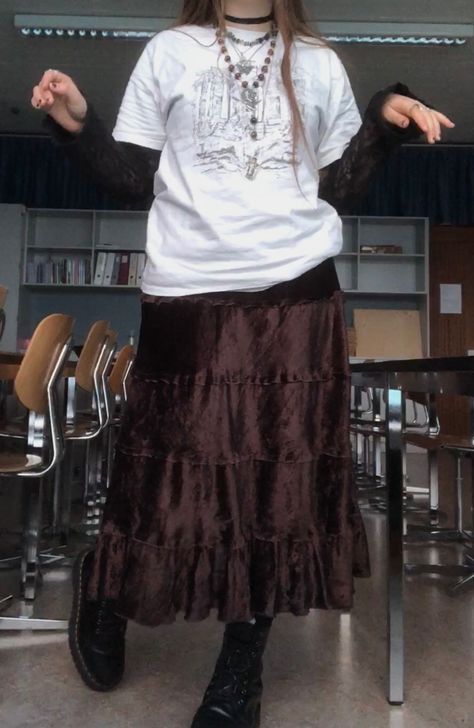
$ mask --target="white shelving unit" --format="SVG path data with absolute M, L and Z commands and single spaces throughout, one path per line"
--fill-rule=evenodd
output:
M 91 321 L 99 317 L 108 318 L 119 334 L 119 345 L 125 343 L 133 330 L 135 338 L 138 334 L 140 303 L 137 286 L 51 283 L 39 283 L 28 280 L 28 264 L 39 260 L 67 258 L 89 261 L 92 282 L 99 251 L 122 252 L 144 252 L 146 238 L 147 212 L 82 210 L 26 209 L 25 214 L 19 324 L 19 336 L 26 337 L 42 316 L 60 309 L 76 318 L 76 339 L 84 336 Z M 384 308 L 419 309 L 422 316 L 425 354 L 429 353 L 428 317 L 429 221 L 424 218 L 368 217 L 344 216 L 343 221 L 344 244 L 340 255 L 335 259 L 341 286 L 346 292 L 346 315 L 348 325 L 352 325 L 353 308 Z M 402 254 L 364 254 L 360 252 L 360 245 L 401 245 Z
M 347 216 L 342 218 L 344 243 L 341 253 L 336 259 L 336 266 L 340 282 L 346 297 L 346 318 L 348 326 L 352 326 L 354 308 L 381 308 L 419 310 L 421 315 L 424 354 L 429 355 L 429 220 L 425 218 L 369 217 L 353 217 Z M 361 245 L 396 245 L 402 247 L 402 252 L 398 254 L 374 253 L 360 253 Z

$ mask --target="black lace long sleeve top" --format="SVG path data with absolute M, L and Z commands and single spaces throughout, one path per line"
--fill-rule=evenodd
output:
M 47 114 L 41 123 L 47 129 L 55 144 L 63 149 L 67 156 L 107 192 L 116 198 L 127 203 L 152 201 L 154 175 L 159 165 L 162 152 L 131 143 L 116 141 L 107 129 L 92 104 L 88 103 L 88 108 L 82 131 L 76 134 L 66 131 Z M 319 197 L 333 205 L 339 214 L 343 214 L 351 205 L 365 194 L 376 170 L 390 153 L 402 143 L 419 137 L 422 132 L 413 120 L 408 127 L 403 129 L 384 120 L 381 111 L 387 96 L 392 93 L 400 93 L 422 102 L 426 106 L 431 106 L 418 98 L 403 84 L 397 83 L 375 94 L 368 105 L 360 129 L 352 139 L 341 157 L 320 171 Z

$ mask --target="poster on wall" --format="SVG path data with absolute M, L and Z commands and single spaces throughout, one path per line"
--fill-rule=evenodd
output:
M 462 314 L 462 284 L 440 284 L 440 314 Z

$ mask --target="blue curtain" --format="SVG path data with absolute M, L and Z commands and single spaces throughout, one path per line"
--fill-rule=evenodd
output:
M 474 146 L 426 146 L 408 145 L 396 151 L 387 161 L 375 179 L 366 198 L 353 210 L 353 214 L 399 216 L 428 216 L 433 224 L 474 225 Z M 0 135 L 0 202 L 23 204 L 28 207 L 103 209 L 124 209 L 123 205 L 104 193 L 71 164 L 47 136 L 41 137 Z M 133 204 L 125 209 L 144 209 L 143 205 Z

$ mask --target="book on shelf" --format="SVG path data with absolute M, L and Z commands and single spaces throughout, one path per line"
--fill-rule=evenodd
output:
M 138 257 L 138 252 L 131 252 L 130 255 L 129 273 L 128 284 L 130 286 L 136 286 L 137 277 Z
M 70 257 L 61 257 L 35 254 L 32 259 L 27 261 L 26 270 L 26 283 L 33 284 L 56 285 L 88 285 L 91 281 L 91 270 L 90 259 L 78 256 Z
M 117 285 L 118 281 L 119 271 L 121 259 L 121 254 L 119 253 L 115 253 L 114 262 L 111 278 L 111 285 Z
M 129 253 L 120 253 L 120 262 L 117 285 L 128 285 L 129 267 Z
M 115 260 L 115 253 L 109 251 L 106 255 L 106 261 L 102 285 L 111 285 L 113 271 Z
M 102 285 L 104 274 L 107 254 L 101 251 L 98 254 L 96 262 L 94 281 L 94 285 Z
M 137 272 L 136 281 L 136 286 L 141 287 L 144 268 L 145 268 L 146 259 L 146 255 L 143 251 L 138 254 Z
M 403 254 L 403 248 L 401 245 L 381 244 L 371 245 L 373 244 L 361 244 L 360 247 L 360 254 Z
M 111 252 L 100 251 L 97 256 L 94 280 L 94 285 L 101 286 L 112 285 L 129 286 L 133 287 L 141 285 L 141 281 L 146 259 L 146 254 L 142 252 L 129 251 Z

